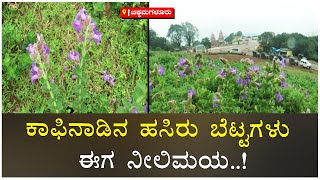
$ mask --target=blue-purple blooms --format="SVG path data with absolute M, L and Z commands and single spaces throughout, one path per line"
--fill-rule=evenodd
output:
M 151 91 L 153 87 L 153 83 L 151 81 L 149 84 L 149 91 Z
M 195 91 L 191 89 L 189 90 L 188 91 L 188 97 L 191 98 L 195 95 Z
M 50 50 L 48 46 L 46 44 L 44 40 L 43 35 L 37 33 L 37 42 L 34 44 L 29 44 L 27 48 L 26 47 L 26 51 L 30 54 L 30 58 L 31 58 L 33 62 L 40 63 L 40 61 L 45 63 L 49 63 L 49 56 Z
M 77 76 L 75 75 L 73 75 L 71 76 L 72 80 L 76 80 Z
M 103 73 L 104 82 L 108 82 L 111 87 L 114 86 L 114 82 L 115 78 L 111 75 L 110 76 L 106 70 L 104 70 Z
M 250 84 L 250 79 L 249 78 L 243 79 L 239 77 L 236 79 L 236 83 L 239 85 L 241 85 L 246 86 Z
M 148 113 L 148 107 L 149 109 L 148 102 L 146 102 L 144 106 L 144 112 L 147 113 Z
M 132 113 L 137 114 L 138 113 L 136 108 L 135 106 L 132 110 Z
M 280 61 L 280 64 L 283 69 L 285 66 L 285 64 L 286 62 L 284 57 L 282 57 Z
M 216 108 L 219 106 L 218 103 L 220 100 L 218 96 L 215 96 L 213 100 L 213 107 Z
M 33 62 L 31 67 L 30 74 L 30 78 L 32 83 L 35 83 L 41 76 L 41 72 L 37 66 L 35 62 Z
M 286 86 L 286 81 L 284 79 L 281 83 L 281 87 L 284 89 Z
M 184 70 L 180 70 L 179 72 L 179 76 L 182 77 L 184 77 L 185 73 L 184 75 L 185 71 Z
M 160 65 L 158 72 L 160 76 L 163 76 L 164 74 L 164 68 L 161 66 Z
M 258 72 L 259 70 L 259 66 L 253 66 L 249 68 L 249 71 Z
M 77 63 L 81 62 L 80 61 L 80 56 L 79 52 L 75 51 L 70 51 L 69 55 L 68 55 L 67 59 L 71 60 Z
M 281 96 L 280 92 L 277 92 L 276 94 L 276 98 L 277 102 L 281 102 L 283 99 L 282 94 Z
M 224 69 L 220 69 L 222 70 L 219 70 L 218 75 L 222 76 L 224 79 L 226 76 L 226 71 L 225 73 Z
M 178 64 L 181 68 L 186 62 L 186 59 L 182 58 L 181 58 L 178 63 Z
M 96 24 L 92 19 L 90 15 L 86 14 L 86 12 L 85 8 L 82 8 L 77 14 L 75 19 L 72 23 L 73 26 L 75 30 L 78 35 L 79 40 L 82 42 L 86 40 L 87 38 L 96 42 L 96 44 L 100 44 L 101 39 L 102 35 L 97 29 Z
M 230 68 L 229 70 L 232 75 L 236 75 L 238 71 L 237 70 L 236 68 Z
M 200 63 L 199 61 L 196 65 L 198 69 L 201 69 L 202 67 L 201 61 Z

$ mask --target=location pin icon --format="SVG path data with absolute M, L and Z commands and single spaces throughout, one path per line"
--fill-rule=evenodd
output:
M 122 12 L 125 16 L 126 13 L 126 9 L 123 9 Z

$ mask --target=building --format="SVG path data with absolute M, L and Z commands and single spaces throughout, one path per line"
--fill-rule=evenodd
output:
M 222 31 L 220 31 L 219 34 L 219 36 L 217 40 L 216 40 L 214 35 L 212 32 L 210 40 L 211 42 L 211 47 L 218 47 L 224 44 L 224 37 Z

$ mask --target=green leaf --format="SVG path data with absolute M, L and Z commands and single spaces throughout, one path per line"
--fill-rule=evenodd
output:
M 122 101 L 125 109 L 129 109 L 131 106 L 131 104 L 129 100 L 127 99 L 123 99 Z
M 120 106 L 117 110 L 117 113 L 126 113 L 127 112 L 125 108 L 121 107 Z

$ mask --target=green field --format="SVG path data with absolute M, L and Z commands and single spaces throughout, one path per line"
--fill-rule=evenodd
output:
M 123 20 L 119 18 L 119 8 L 123 6 L 146 6 L 148 3 L 110 3 L 110 16 L 106 16 L 105 3 L 86 3 L 2 3 L 2 15 L 3 19 L 2 34 L 2 99 L 3 107 L 2 112 L 38 113 L 51 112 L 50 95 L 41 85 L 41 78 L 33 84 L 30 79 L 30 70 L 32 61 L 26 49 L 29 45 L 37 42 L 36 33 L 42 34 L 47 45 L 50 49 L 49 59 L 50 63 L 50 74 L 49 79 L 52 87 L 55 87 L 54 92 L 59 98 L 59 112 L 76 112 L 80 113 L 89 112 L 111 113 L 116 112 L 135 111 L 142 112 L 147 96 L 146 91 L 137 88 L 143 86 L 147 89 L 147 20 Z M 70 52 L 76 50 L 79 45 L 76 32 L 72 24 L 81 8 L 86 8 L 86 13 L 91 16 L 102 35 L 100 45 L 90 40 L 90 46 L 86 51 L 86 63 L 82 71 L 87 77 L 85 83 L 79 87 L 72 77 L 75 73 L 73 68 L 78 65 L 67 59 Z M 104 81 L 104 69 L 115 78 L 114 87 Z M 77 99 L 75 93 L 80 89 L 84 96 L 80 109 L 76 111 Z M 134 100 L 134 96 L 143 96 L 139 100 L 139 105 Z M 129 100 L 131 104 L 123 104 Z
M 165 113 L 169 112 L 176 113 L 318 113 L 318 82 L 316 73 L 311 73 L 301 68 L 294 68 L 287 66 L 282 68 L 281 64 L 270 61 L 266 67 L 266 62 L 262 62 L 250 64 L 246 60 L 240 61 L 232 61 L 224 63 L 218 59 L 200 58 L 198 61 L 192 54 L 152 51 L 150 54 L 150 73 L 151 75 L 149 87 L 150 91 L 150 113 Z M 178 65 L 180 59 L 186 59 L 186 63 L 182 66 Z M 162 76 L 159 70 L 161 66 L 164 72 Z M 201 69 L 196 65 L 201 63 Z

